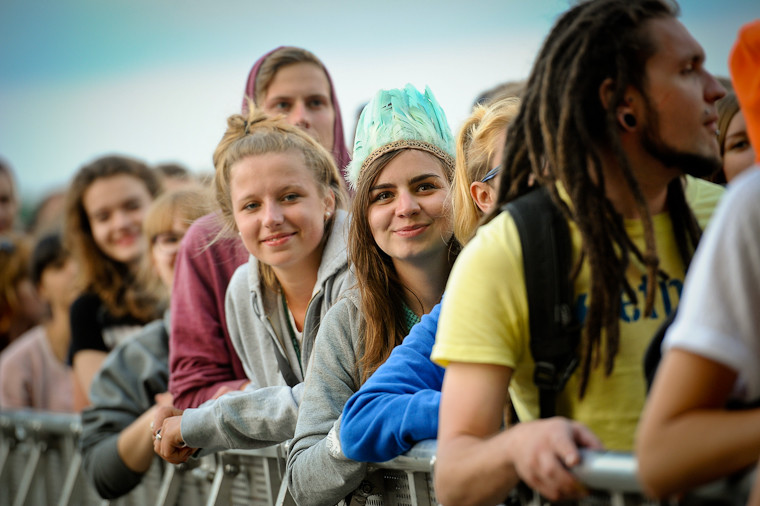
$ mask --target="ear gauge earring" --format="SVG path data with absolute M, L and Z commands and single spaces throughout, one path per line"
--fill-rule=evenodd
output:
M 636 119 L 634 115 L 630 113 L 625 113 L 622 117 L 623 122 L 626 126 L 630 128 L 634 128 L 635 127 L 637 123 Z

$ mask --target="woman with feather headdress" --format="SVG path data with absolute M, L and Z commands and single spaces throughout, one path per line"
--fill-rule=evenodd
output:
M 352 494 L 366 494 L 367 487 L 360 487 L 364 492 L 353 492 L 365 478 L 366 464 L 349 460 L 341 453 L 339 439 L 340 414 L 346 401 L 387 358 L 394 347 L 400 344 L 411 328 L 440 301 L 451 266 L 459 250 L 459 244 L 454 237 L 448 196 L 454 171 L 454 140 L 443 112 L 428 88 L 422 93 L 408 84 L 404 89 L 380 90 L 365 108 L 359 120 L 352 162 L 347 169 L 349 186 L 355 190 L 349 236 L 349 254 L 358 282 L 324 317 L 317 339 L 288 459 L 289 489 L 298 504 L 335 504 Z

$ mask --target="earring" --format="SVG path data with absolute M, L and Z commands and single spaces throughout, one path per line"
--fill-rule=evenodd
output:
M 325 219 L 329 219 L 332 213 L 330 211 L 326 211 L 325 214 Z
M 622 117 L 623 123 L 630 128 L 634 128 L 635 127 L 637 123 L 636 119 L 634 115 L 630 113 L 625 113 Z

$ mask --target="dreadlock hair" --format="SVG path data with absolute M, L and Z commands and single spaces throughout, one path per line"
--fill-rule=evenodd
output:
M 502 179 L 495 213 L 504 204 L 529 191 L 532 176 L 539 185 L 548 187 L 553 200 L 568 218 L 576 223 L 582 239 L 581 255 L 571 274 L 575 279 L 585 259 L 589 261 L 591 284 L 589 305 L 580 345 L 581 372 L 579 398 L 584 396 L 591 368 L 598 366 L 603 349 L 605 375 L 611 374 L 619 345 L 619 320 L 622 291 L 636 304 L 637 298 L 625 275 L 631 253 L 645 266 L 648 279 L 644 315 L 652 315 L 659 260 L 657 255 L 652 220 L 642 192 L 622 147 L 614 104 L 622 103 L 626 87 L 630 85 L 644 93 L 646 85 L 645 63 L 657 51 L 646 27 L 646 21 L 678 16 L 678 5 L 664 0 L 588 0 L 576 5 L 560 18 L 545 41 L 528 80 L 521 109 L 508 131 L 505 149 Z M 643 224 L 646 250 L 642 253 L 627 235 L 622 218 L 605 194 L 605 182 L 602 162 L 609 154 L 613 156 L 636 202 Z M 701 233 L 699 226 L 685 199 L 682 180 L 678 178 L 669 184 L 667 200 L 679 253 L 687 267 Z M 607 78 L 612 80 L 612 106 L 605 108 L 599 96 L 600 87 Z M 568 192 L 572 209 L 559 197 L 558 183 Z M 603 330 L 606 343 L 601 344 Z

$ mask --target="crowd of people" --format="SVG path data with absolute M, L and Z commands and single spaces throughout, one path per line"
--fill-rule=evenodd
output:
M 366 463 L 391 460 L 422 440 L 438 438 L 434 488 L 441 504 L 499 504 L 525 484 L 550 500 L 573 500 L 588 493 L 571 472 L 585 448 L 637 452 L 641 484 L 648 495 L 663 499 L 756 463 L 760 455 L 760 346 L 757 195 L 760 184 L 752 142 L 760 143 L 760 20 L 743 27 L 731 56 L 731 80 L 717 79 L 706 70 L 704 50 L 678 19 L 678 5 L 664 0 L 585 0 L 563 13 L 547 36 L 527 80 L 488 90 L 455 136 L 432 90 L 407 86 L 376 91 L 361 113 L 348 151 L 335 87 L 323 62 L 306 49 L 281 45 L 256 60 L 245 84 L 240 112 L 230 115 L 213 156 L 214 177 L 201 178 L 176 165 L 151 166 L 132 156 L 107 155 L 83 164 L 67 188 L 42 202 L 26 230 L 18 221 L 19 198 L 10 163 L 0 162 L 0 408 L 81 412 L 83 468 L 102 498 L 114 499 L 130 492 L 159 456 L 173 465 L 221 450 L 259 448 L 288 441 L 286 481 L 295 503 L 308 505 L 360 504 L 377 491 Z M 656 333 L 666 327 L 662 359 L 649 394 L 642 363 Z M 551 280 L 534 272 L 540 262 L 556 265 Z M 537 224 L 526 217 L 537 207 L 551 219 Z

